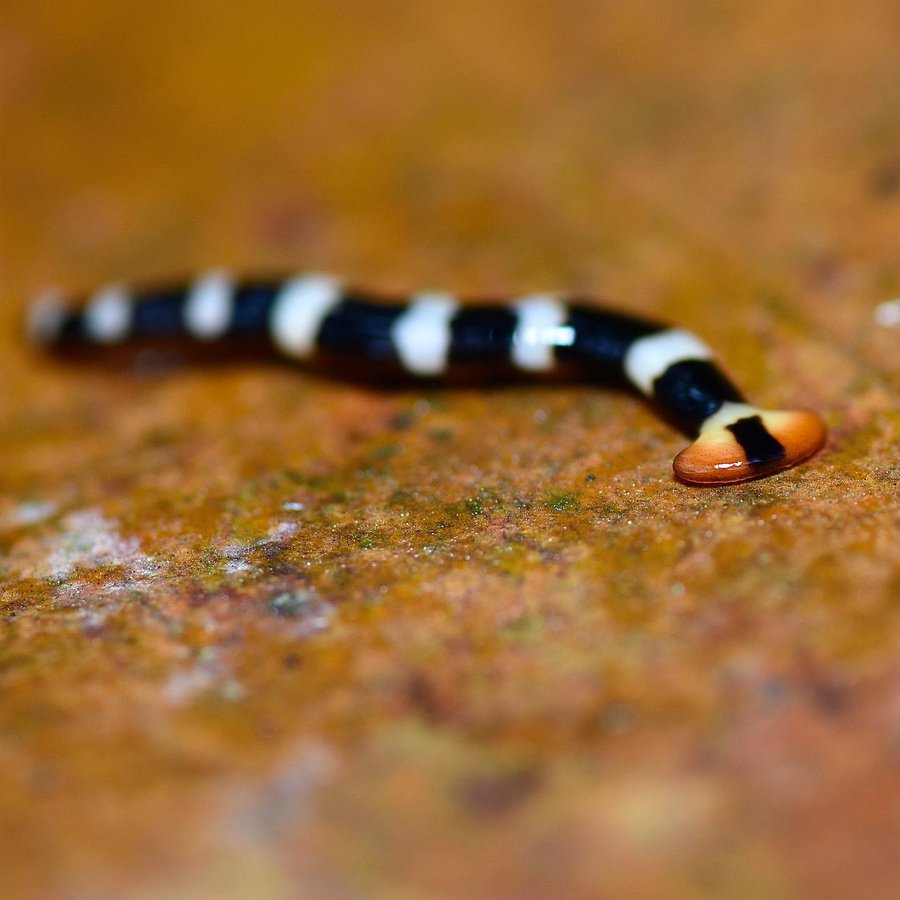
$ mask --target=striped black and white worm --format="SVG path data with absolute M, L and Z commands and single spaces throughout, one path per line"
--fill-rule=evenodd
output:
M 319 354 L 392 366 L 411 377 L 436 378 L 474 365 L 541 373 L 559 367 L 576 367 L 593 380 L 623 378 L 696 439 L 674 461 L 675 474 L 684 482 L 700 485 L 727 484 L 772 474 L 802 462 L 822 447 L 826 432 L 821 418 L 810 410 L 774 411 L 752 407 L 714 363 L 708 347 L 690 332 L 549 293 L 503 302 L 462 303 L 449 294 L 429 292 L 396 301 L 345 288 L 334 277 L 312 274 L 277 280 L 235 282 L 223 272 L 213 272 L 188 285 L 134 291 L 118 285 L 106 287 L 79 304 L 65 305 L 57 295 L 46 295 L 32 307 L 30 335 L 42 346 L 58 349 L 180 340 L 227 346 L 261 339 L 271 351 L 292 360 L 308 360 Z

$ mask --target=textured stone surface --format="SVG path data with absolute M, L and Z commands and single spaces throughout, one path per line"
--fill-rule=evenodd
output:
M 0 26 L 0 374 L 0 883 L 5 897 L 813 898 L 893 896 L 900 871 L 900 498 L 900 334 L 874 311 L 900 293 L 900 88 L 895 55 L 900 12 L 890 0 L 803 2 L 414 2 L 121 4 L 108 0 L 53 9 L 7 0 Z M 151 371 L 47 362 L 23 347 L 18 328 L 26 296 L 43 283 L 76 287 L 224 264 L 255 269 L 315 266 L 387 289 L 429 285 L 461 290 L 587 289 L 695 329 L 717 348 L 739 382 L 766 406 L 806 404 L 825 410 L 833 430 L 827 454 L 792 472 L 746 486 L 698 491 L 672 482 L 669 461 L 685 443 L 635 398 L 577 385 L 376 391 L 263 365 Z

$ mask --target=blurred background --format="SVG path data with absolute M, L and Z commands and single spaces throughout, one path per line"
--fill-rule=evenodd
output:
M 396 2 L 356 4 L 161 4 L 153 14 L 118 4 L 71 4 L 43 14 L 10 1 L 4 4 L 3 71 L 3 197 L 17 213 L 6 244 L 5 280 L 92 280 L 195 267 L 211 260 L 253 265 L 337 264 L 376 281 L 492 282 L 505 290 L 511 280 L 603 288 L 642 255 L 654 255 L 655 286 L 628 276 L 626 296 L 679 291 L 678 253 L 691 241 L 704 251 L 751 262 L 759 278 L 815 278 L 818 289 L 848 278 L 891 280 L 895 262 L 897 160 L 897 71 L 890 48 L 896 22 L 891 4 L 672 2 L 520 4 L 516 7 Z M 865 265 L 877 270 L 839 274 L 836 269 Z
M 5 897 L 486 897 L 773 898 L 895 895 L 897 881 L 900 600 L 897 328 L 874 312 L 900 295 L 900 6 L 890 0 L 559 0 L 555 3 L 400 0 L 3 3 L 0 12 L 0 433 L 0 607 L 5 617 L 0 656 L 0 883 Z M 695 492 L 668 481 L 669 461 L 684 442 L 637 401 L 581 388 L 380 394 L 278 370 L 187 371 L 147 383 L 121 370 L 83 370 L 38 359 L 19 337 L 27 297 L 49 283 L 72 289 L 212 268 L 327 270 L 372 288 L 509 294 L 532 289 L 583 290 L 696 330 L 718 349 L 741 385 L 769 406 L 806 404 L 826 410 L 834 432 L 828 454 L 808 467 L 737 491 Z

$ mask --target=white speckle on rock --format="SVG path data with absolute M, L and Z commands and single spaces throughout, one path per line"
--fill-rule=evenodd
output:
M 298 826 L 303 826 L 311 814 L 316 794 L 337 776 L 339 768 L 338 760 L 332 749 L 324 743 L 304 741 L 294 746 L 269 773 L 262 783 L 246 784 L 236 789 L 232 787 L 223 794 L 224 806 L 220 819 L 221 829 L 220 837 L 243 846 L 255 842 L 267 843 Z
M 191 668 L 174 673 L 167 679 L 162 688 L 162 695 L 168 703 L 175 706 L 183 706 L 195 696 L 210 690 L 217 680 L 217 674 L 214 668 L 208 665 L 200 664 Z
M 282 521 L 273 525 L 266 536 L 254 540 L 248 543 L 230 543 L 220 548 L 218 552 L 227 560 L 223 567 L 223 571 L 227 574 L 240 574 L 254 569 L 254 566 L 245 558 L 254 551 L 283 543 L 300 529 L 300 525 L 296 522 Z
M 81 610 L 79 617 L 83 628 L 89 630 L 102 628 L 105 624 L 108 618 L 108 611 L 94 608 Z
M 334 619 L 337 610 L 334 605 L 320 597 L 311 588 L 280 593 L 268 603 L 269 610 L 278 621 L 277 625 L 272 624 L 282 636 L 299 640 L 309 638 L 328 630 Z
M 875 323 L 883 327 L 900 327 L 900 298 L 883 302 L 877 305 L 873 313 L 873 318 Z
M 13 528 L 31 525 L 46 520 L 57 512 L 57 507 L 53 502 L 38 500 L 23 502 L 14 507 L 5 515 L 0 518 L 0 528 Z
M 271 528 L 268 537 L 256 543 L 259 545 L 268 545 L 279 542 L 295 533 L 299 530 L 299 525 L 295 522 L 288 522 L 280 522 Z
M 158 572 L 160 567 L 150 556 L 141 552 L 139 538 L 121 536 L 115 521 L 104 516 L 99 510 L 88 509 L 71 512 L 59 522 L 57 529 L 39 536 L 29 536 L 18 541 L 11 548 L 7 560 L 10 571 L 22 577 L 64 582 L 80 569 L 96 569 L 106 567 L 126 567 L 131 575 L 141 578 Z
M 229 668 L 214 648 L 208 648 L 197 656 L 195 664 L 172 674 L 162 685 L 162 696 L 171 705 L 181 707 L 191 702 L 196 696 L 215 692 L 223 699 L 234 703 L 247 696 L 247 688 L 234 678 Z

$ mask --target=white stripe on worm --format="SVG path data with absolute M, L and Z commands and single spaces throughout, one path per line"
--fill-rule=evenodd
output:
M 624 370 L 629 380 L 647 395 L 652 395 L 654 381 L 672 365 L 679 362 L 696 359 L 707 360 L 712 356 L 710 349 L 696 336 L 682 329 L 669 329 L 639 339 L 633 343 L 626 353 L 623 363 Z
M 446 370 L 451 342 L 451 320 L 458 307 L 458 303 L 451 295 L 442 293 L 420 293 L 414 295 L 409 306 L 394 323 L 391 335 L 397 354 L 403 366 L 411 373 L 422 376 L 438 375 Z
M 520 369 L 538 371 L 551 369 L 555 363 L 554 348 L 562 345 L 571 344 L 574 335 L 569 333 L 572 329 L 565 326 L 567 315 L 566 307 L 551 295 L 535 295 L 517 301 L 514 305 L 518 318 L 513 336 L 511 353 L 513 363 Z
M 234 285 L 228 274 L 223 271 L 213 271 L 197 279 L 191 288 L 185 301 L 184 314 L 185 325 L 191 336 L 201 340 L 213 340 L 225 334 L 232 320 L 234 301 Z
M 133 305 L 130 293 L 120 285 L 111 285 L 99 291 L 89 302 L 84 315 L 84 326 L 87 333 L 97 343 L 115 343 L 122 340 L 127 336 L 132 319 Z
M 310 274 L 291 279 L 283 286 L 276 297 L 270 316 L 269 328 L 272 340 L 281 351 L 290 356 L 303 357 L 311 355 L 315 349 L 317 335 L 326 316 L 340 301 L 340 283 L 338 279 L 326 275 Z

